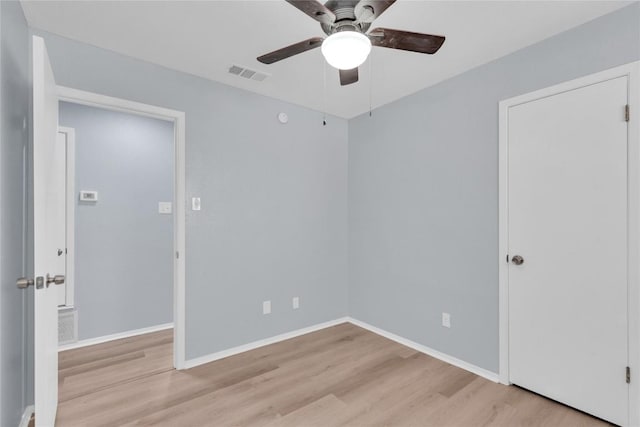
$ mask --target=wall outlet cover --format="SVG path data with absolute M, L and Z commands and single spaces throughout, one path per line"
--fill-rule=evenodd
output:
M 193 197 L 192 200 L 192 210 L 195 211 L 200 211 L 201 209 L 201 201 L 199 197 Z
M 263 314 L 270 314 L 271 312 L 271 301 L 264 301 L 263 304 Z
M 299 297 L 293 297 L 292 300 L 292 305 L 293 309 L 298 309 L 300 305 Z
M 158 207 L 158 212 L 161 214 L 171 214 L 172 212 L 172 202 L 159 202 Z
M 171 214 L 172 208 L 172 203 L 170 202 L 159 202 L 158 205 L 158 213 L 165 215 Z
M 79 194 L 79 200 L 85 202 L 97 202 L 98 200 L 98 192 L 96 191 L 81 190 Z
M 443 311 L 442 316 L 442 326 L 445 327 L 449 328 L 451 327 L 450 318 L 450 314 L 448 313 L 444 313 Z

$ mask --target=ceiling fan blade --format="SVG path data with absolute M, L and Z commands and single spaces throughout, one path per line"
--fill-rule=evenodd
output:
M 356 68 L 348 70 L 339 70 L 340 80 L 341 87 L 342 86 L 352 84 L 357 82 L 359 77 L 358 73 L 358 69 L 356 66 Z
M 357 3 L 354 9 L 354 13 L 357 18 L 359 22 L 366 22 L 370 23 L 377 18 L 383 13 L 392 5 L 397 1 L 395 0 L 362 0 L 358 3 Z
M 445 36 L 432 35 L 382 28 L 376 28 L 368 34 L 373 46 L 377 46 L 429 54 L 433 54 L 437 52 L 445 41 Z
M 315 37 L 304 41 L 296 43 L 281 49 L 268 53 L 257 58 L 258 61 L 265 64 L 271 64 L 290 57 L 307 51 L 318 47 L 322 45 L 323 38 Z
M 301 11 L 315 20 L 323 24 L 330 25 L 334 23 L 336 19 L 336 15 L 329 9 L 322 4 L 315 0 L 285 0 L 289 3 Z

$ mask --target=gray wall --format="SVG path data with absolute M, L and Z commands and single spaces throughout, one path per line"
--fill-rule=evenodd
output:
M 60 102 L 60 125 L 74 128 L 76 140 L 75 213 L 75 293 L 74 304 L 78 311 L 79 340 L 86 339 L 173 322 L 173 215 L 158 214 L 158 202 L 173 202 L 173 164 L 174 136 L 173 123 L 156 119 L 80 105 Z M 98 190 L 99 198 L 97 203 L 79 202 L 79 190 Z
M 0 426 L 17 426 L 27 402 L 25 328 L 27 293 L 16 288 L 16 279 L 24 274 L 24 195 L 25 151 L 28 144 L 29 83 L 28 60 L 29 54 L 27 25 L 20 5 L 13 1 L 1 1 L 0 6 L 0 207 L 0 302 Z
M 498 372 L 498 102 L 503 99 L 640 59 L 640 4 L 635 4 L 492 62 L 374 111 L 372 117 L 364 115 L 349 121 L 349 256 L 350 266 L 349 311 L 354 317 L 494 372 Z M 451 313 L 451 330 L 441 327 L 441 312 Z
M 347 315 L 347 121 L 331 117 L 327 126 L 323 126 L 321 113 L 136 60 L 112 52 L 41 32 L 45 39 L 57 81 L 62 85 L 174 109 L 186 112 L 186 197 L 202 197 L 202 211 L 187 211 L 186 246 L 186 328 L 187 358 L 192 358 Z M 273 314 L 262 316 L 262 300 L 272 300 Z M 277 112 L 288 112 L 290 123 L 283 125 L 277 121 Z M 301 308 L 295 311 L 290 307 L 293 295 L 301 297 Z
M 372 118 L 361 116 L 348 123 L 332 117 L 324 128 L 319 113 L 132 59 L 112 52 L 44 33 L 59 84 L 181 110 L 187 113 L 187 197 L 202 196 L 203 210 L 187 214 L 187 357 L 191 358 L 344 315 L 348 312 L 355 317 L 495 372 L 498 368 L 497 203 L 497 102 L 509 97 L 638 59 L 640 55 L 639 5 L 635 4 L 376 110 Z M 440 312 L 452 313 L 452 329 L 440 327 Z M 272 299 L 274 314 L 261 315 L 261 300 Z M 287 126 L 279 124 L 274 117 L 283 110 L 292 118 Z M 290 310 L 290 297 L 301 296 L 301 310 Z

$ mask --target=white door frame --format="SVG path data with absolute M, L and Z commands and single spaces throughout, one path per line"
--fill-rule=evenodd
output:
M 173 309 L 174 337 L 173 350 L 174 368 L 179 369 L 185 369 L 185 345 L 186 341 L 185 320 L 185 233 L 185 212 L 186 208 L 185 195 L 185 147 L 186 143 L 185 130 L 185 113 L 183 112 L 127 100 L 61 86 L 58 86 L 58 100 L 79 104 L 145 116 L 172 122 L 174 126 L 174 199 L 175 203 L 174 216 L 174 282 Z
M 509 108 L 528 102 L 620 77 L 627 76 L 629 83 L 628 102 L 630 106 L 630 119 L 628 129 L 628 302 L 629 365 L 632 373 L 629 394 L 629 425 L 640 425 L 640 340 L 640 113 L 640 61 L 638 61 L 526 94 L 501 101 L 499 105 L 499 251 L 498 255 L 499 273 L 499 347 L 500 361 L 499 376 L 501 384 L 509 384 L 509 314 L 508 243 L 508 120 Z M 624 116 L 624 107 L 621 105 L 621 120 Z M 621 369 L 622 382 L 624 373 Z
M 74 291 L 75 277 L 74 273 L 75 257 L 75 152 L 75 130 L 72 128 L 59 126 L 58 132 L 65 134 L 65 155 L 66 159 L 65 178 L 65 200 L 66 206 L 65 223 L 66 227 L 65 238 L 65 262 L 66 266 L 65 273 L 65 285 L 66 290 L 65 297 L 65 304 L 64 308 L 69 308 L 74 306 Z

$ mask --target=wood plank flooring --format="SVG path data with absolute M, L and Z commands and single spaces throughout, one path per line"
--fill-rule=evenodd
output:
M 172 369 L 172 330 L 164 331 L 59 353 L 59 405 L 56 426 L 262 426 L 277 427 L 296 426 L 563 426 L 607 426 L 605 422 L 514 386 L 499 385 L 350 324 L 343 324 L 183 371 Z

